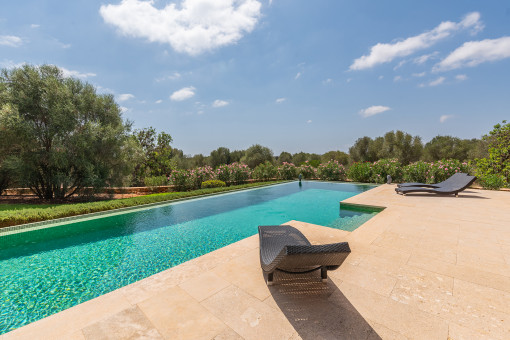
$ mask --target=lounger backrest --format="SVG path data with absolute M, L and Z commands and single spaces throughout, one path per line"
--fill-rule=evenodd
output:
M 442 190 L 443 191 L 455 191 L 467 188 L 470 185 L 476 180 L 476 176 L 471 176 L 465 175 L 467 176 L 457 176 L 451 181 L 447 183 L 445 183 L 438 188 Z

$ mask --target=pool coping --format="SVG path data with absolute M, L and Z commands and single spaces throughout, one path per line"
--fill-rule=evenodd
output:
M 285 181 L 273 184 L 261 184 L 263 185 L 247 188 L 243 188 L 220 192 L 181 198 L 132 206 L 95 212 L 47 220 L 28 223 L 12 226 L 0 228 L 0 237 L 36 230 L 44 229 L 63 225 L 75 222 L 87 221 L 105 217 L 119 215 L 133 212 L 146 210 L 158 207 L 182 202 L 194 199 L 203 199 L 215 196 L 232 194 L 237 192 L 255 190 L 271 186 L 276 186 L 290 183 L 294 181 Z

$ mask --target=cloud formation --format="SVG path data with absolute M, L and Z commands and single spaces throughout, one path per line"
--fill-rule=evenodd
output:
M 398 57 L 404 57 L 412 54 L 420 50 L 430 47 L 439 41 L 448 37 L 458 31 L 466 29 L 470 29 L 474 32 L 481 30 L 484 27 L 480 20 L 480 14 L 476 11 L 465 16 L 463 20 L 458 23 L 448 21 L 442 22 L 432 30 L 423 33 L 409 38 L 392 43 L 379 43 L 371 47 L 370 54 L 362 56 L 354 61 L 349 70 L 359 70 L 371 68 L 377 65 L 390 62 Z
M 192 55 L 197 55 L 224 46 L 233 44 L 240 40 L 244 34 L 253 30 L 260 16 L 261 3 L 256 0 L 182 0 L 179 4 L 171 3 L 160 9 L 154 6 L 155 0 L 124 0 L 118 5 L 109 4 L 100 6 L 100 13 L 105 22 L 115 26 L 122 35 L 146 39 L 151 42 L 166 43 L 171 45 L 175 51 Z
M 454 115 L 442 115 L 439 120 L 441 122 L 439 123 L 443 123 L 447 120 L 454 117 L 452 116 Z
M 174 92 L 169 98 L 173 101 L 181 101 L 186 100 L 193 97 L 195 95 L 195 91 L 196 89 L 192 86 L 188 87 L 185 87 L 181 89 Z
M 428 85 L 431 86 L 436 86 L 441 84 L 444 83 L 444 82 L 446 78 L 444 77 L 438 77 L 438 78 L 432 81 L 430 81 Z
M 84 73 L 74 70 L 70 70 L 62 67 L 58 67 L 62 70 L 64 77 L 73 77 L 83 79 L 91 77 L 95 77 L 97 75 L 94 73 Z
M 215 100 L 212 104 L 212 107 L 217 108 L 223 107 L 229 105 L 229 102 L 224 100 L 220 100 L 219 99 Z
M 487 39 L 479 41 L 473 41 L 467 42 L 453 51 L 443 60 L 434 66 L 434 71 L 443 71 L 461 68 L 462 67 L 473 67 L 485 62 L 496 61 L 507 58 L 510 58 L 510 35 L 496 39 Z
M 16 36 L 8 35 L 0 35 L 0 45 L 5 46 L 14 47 L 18 47 L 22 45 L 23 41 L 20 37 Z
M 463 81 L 468 79 L 467 75 L 463 74 L 458 74 L 460 75 L 456 75 L 455 78 L 456 80 Z
M 276 101 L 277 104 L 284 103 L 282 102 L 286 101 L 286 98 L 282 97 L 283 98 L 277 98 Z
M 126 101 L 130 99 L 133 99 L 135 96 L 133 94 L 129 94 L 129 93 L 127 94 L 121 94 L 117 96 L 117 100 L 120 102 Z
M 365 118 L 379 114 L 389 110 L 391 110 L 391 108 L 386 106 L 381 106 L 377 105 L 379 106 L 372 106 L 365 109 L 360 110 L 359 113 L 361 116 Z

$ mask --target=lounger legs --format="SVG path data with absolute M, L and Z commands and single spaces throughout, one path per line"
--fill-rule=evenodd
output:
M 322 282 L 326 282 L 327 280 L 327 267 L 323 266 L 322 268 L 321 266 L 321 274 Z
M 273 283 L 274 273 L 272 272 L 273 273 L 268 273 L 267 281 L 267 285 L 269 286 L 273 285 Z

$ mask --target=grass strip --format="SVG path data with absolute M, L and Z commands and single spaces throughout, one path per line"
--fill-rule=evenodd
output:
M 0 228 L 28 223 L 43 221 L 97 212 L 161 202 L 171 201 L 186 198 L 238 190 L 271 185 L 284 182 L 285 181 L 276 181 L 265 183 L 251 183 L 227 187 L 201 189 L 187 192 L 176 192 L 153 194 L 143 196 L 121 199 L 83 203 L 65 204 L 47 208 L 33 208 L 18 210 L 8 210 L 0 211 Z

